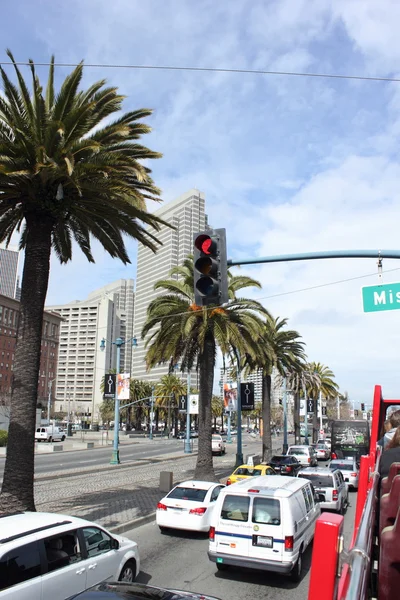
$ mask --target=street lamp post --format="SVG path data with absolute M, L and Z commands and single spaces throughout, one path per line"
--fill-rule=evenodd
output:
M 151 389 L 150 408 L 150 416 L 149 435 L 149 439 L 152 440 L 153 438 L 153 428 L 154 408 L 154 387 L 153 385 Z
M 184 448 L 184 454 L 188 454 L 192 452 L 191 448 L 190 439 L 191 426 L 190 407 L 190 394 L 191 378 L 190 369 L 188 369 L 187 378 L 187 400 L 186 423 L 186 434 Z
M 286 454 L 288 449 L 287 425 L 287 384 L 286 375 L 283 379 L 283 454 Z
M 56 378 L 53 378 L 53 379 L 49 381 L 48 399 L 47 410 L 47 415 L 48 425 L 50 425 L 50 419 L 51 401 L 51 397 L 52 385 Z
M 307 392 L 305 384 L 304 386 L 304 390 L 305 410 L 305 442 L 304 440 L 305 445 L 309 445 L 308 432 L 308 413 L 307 396 Z
M 119 453 L 119 421 L 120 423 L 119 413 L 118 381 L 116 382 L 115 389 L 115 401 L 114 424 L 114 435 L 113 450 L 110 464 L 115 465 L 120 464 Z M 132 342 L 132 347 L 135 348 L 138 346 L 136 336 L 128 340 L 124 340 L 119 337 L 114 341 L 110 343 L 117 347 L 116 364 L 116 379 L 118 379 L 118 375 L 120 372 L 121 347 L 129 342 Z M 101 351 L 105 351 L 106 341 L 103 337 L 100 346 Z
M 70 388 L 68 385 L 67 389 L 68 399 L 68 405 L 67 424 L 67 437 L 69 437 L 72 435 L 70 417 Z
M 241 376 L 240 359 L 240 355 L 238 351 L 236 352 L 237 364 L 237 442 L 236 463 L 236 467 L 237 467 L 243 464 L 242 438 L 242 423 L 241 400 Z

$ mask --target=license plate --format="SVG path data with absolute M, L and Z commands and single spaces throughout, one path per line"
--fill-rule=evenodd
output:
M 262 546 L 262 547 L 271 548 L 273 547 L 273 538 L 268 536 L 261 536 L 257 535 L 259 536 L 254 536 L 255 538 L 255 545 L 253 542 L 253 545 Z

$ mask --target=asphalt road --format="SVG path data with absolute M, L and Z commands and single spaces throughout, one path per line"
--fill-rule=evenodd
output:
M 215 564 L 210 562 L 207 556 L 208 540 L 204 535 L 180 532 L 164 535 L 160 534 L 157 525 L 153 522 L 124 534 L 139 543 L 141 562 L 141 571 L 138 577 L 138 582 L 212 595 L 223 600 L 253 600 L 259 598 L 274 600 L 307 600 L 312 548 L 308 549 L 304 557 L 304 568 L 302 582 L 295 584 L 288 578 L 271 573 L 241 569 L 231 569 L 225 572 L 217 571 Z M 356 493 L 350 491 L 350 504 L 345 517 L 345 546 L 349 543 L 355 513 Z
M 112 445 L 102 448 L 96 448 L 88 450 L 81 450 L 50 454 L 36 454 L 35 459 L 35 474 L 50 474 L 56 472 L 79 468 L 79 466 L 92 467 L 109 465 L 112 451 Z M 138 460 L 143 460 L 151 457 L 158 456 L 172 452 L 184 452 L 184 440 L 157 440 L 144 440 L 139 443 L 120 446 L 120 459 L 122 463 Z M 245 458 L 247 454 L 258 452 L 261 448 L 261 442 L 258 438 L 255 442 L 249 435 L 243 435 L 243 453 Z M 0 456 L 0 479 L 2 479 L 4 470 L 5 458 Z M 274 445 L 282 444 L 281 438 L 273 439 Z M 233 442 L 229 447 L 229 453 L 232 448 L 236 448 L 236 437 Z M 197 441 L 195 438 L 193 448 L 195 452 L 197 448 Z

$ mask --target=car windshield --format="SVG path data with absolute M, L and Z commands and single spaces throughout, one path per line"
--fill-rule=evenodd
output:
M 316 447 L 317 451 L 318 449 L 325 450 L 326 448 L 325 444 L 317 444 Z
M 336 463 L 331 462 L 330 467 L 330 469 L 334 470 L 335 469 L 343 470 L 347 470 L 351 471 L 354 470 L 354 466 L 353 463 L 345 462 L 334 462 Z
M 287 456 L 273 456 L 271 460 L 271 463 L 286 464 L 291 463 L 295 460 L 293 457 Z
M 213 434 L 212 439 L 218 441 L 222 441 L 222 437 L 219 435 L 214 435 Z
M 178 486 L 170 492 L 167 496 L 167 498 L 170 498 L 182 500 L 186 500 L 200 502 L 204 501 L 204 499 L 207 493 L 207 490 L 201 489 L 184 487 Z
M 262 470 L 249 467 L 239 467 L 234 473 L 234 475 L 251 476 L 256 476 L 261 475 L 261 471 Z
M 302 448 L 291 448 L 288 453 L 290 455 L 305 455 L 307 454 L 307 450 Z
M 326 475 L 315 473 L 302 473 L 298 475 L 298 477 L 306 479 L 310 481 L 316 487 L 330 488 L 333 487 L 333 477 L 330 475 Z

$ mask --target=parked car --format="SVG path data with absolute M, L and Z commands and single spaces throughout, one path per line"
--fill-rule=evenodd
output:
M 177 435 L 177 439 L 183 440 L 181 439 L 186 439 L 186 432 L 184 431 L 179 431 Z
M 247 465 L 242 465 L 235 469 L 235 471 L 231 474 L 227 480 L 226 485 L 230 485 L 242 480 L 257 476 L 266 475 L 276 475 L 275 470 L 271 467 L 265 464 L 260 464 L 255 466 Z
M 356 458 L 355 457 L 348 459 L 337 459 L 330 462 L 329 469 L 333 470 L 337 469 L 341 471 L 344 479 L 349 485 L 352 489 L 358 489 L 359 475 L 359 470 Z
M 316 499 L 310 483 L 293 477 L 272 477 L 268 475 L 242 481 L 221 491 L 215 507 L 210 528 L 208 558 L 215 563 L 218 570 L 226 569 L 230 567 L 244 567 L 290 575 L 295 582 L 301 580 L 303 554 L 314 537 L 315 523 L 321 512 L 320 506 Z
M 222 437 L 221 436 L 217 434 L 213 434 L 212 437 L 212 453 L 215 454 L 219 454 L 221 457 L 226 451 L 225 442 L 224 442 Z
M 317 459 L 315 451 L 310 445 L 293 445 L 288 448 L 287 455 L 296 457 L 299 462 L 300 462 L 302 466 L 317 466 Z
M 109 583 L 105 582 L 93 587 L 82 593 L 69 598 L 68 600 L 118 600 L 116 599 L 126 600 L 130 598 L 134 600 L 218 600 L 217 598 L 201 594 L 152 586 L 145 584 L 136 583 L 132 584 L 120 583 Z
M 281 455 L 274 455 L 268 463 L 276 472 L 282 475 L 289 476 L 296 476 L 298 471 L 302 466 L 295 456 Z
M 315 467 L 317 468 L 306 468 L 299 471 L 296 477 L 306 479 L 312 483 L 315 491 L 319 495 L 320 505 L 322 510 L 332 510 L 343 515 L 348 505 L 348 488 L 340 471 L 327 468 Z
M 317 460 L 328 460 L 330 457 L 330 451 L 327 445 L 321 443 L 317 443 L 315 448 Z
M 140 561 L 137 543 L 122 536 L 111 534 L 101 526 L 86 520 L 65 515 L 35 512 L 27 512 L 0 517 L 0 600 L 63 600 L 105 580 L 132 582 L 140 571 Z
M 156 518 L 156 522 L 162 533 L 169 529 L 174 529 L 207 532 L 209 532 L 210 522 L 214 506 L 220 492 L 225 486 L 214 482 L 208 482 L 191 480 L 183 482 L 175 487 L 164 497 L 157 503 Z
M 36 428 L 35 437 L 35 441 L 39 442 L 44 441 L 44 442 L 63 441 L 66 439 L 66 435 L 64 431 L 57 427 L 49 425 L 51 426 L 44 426 Z

